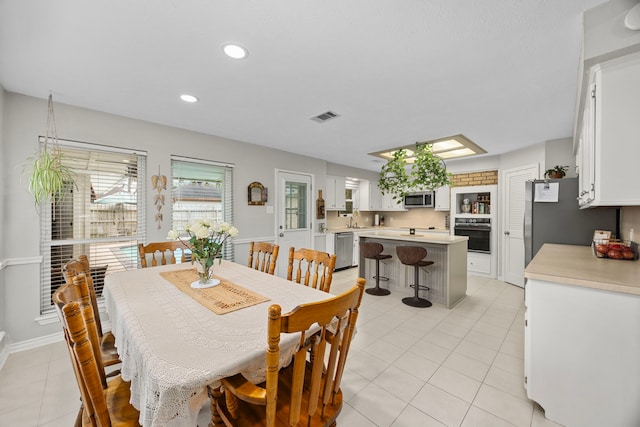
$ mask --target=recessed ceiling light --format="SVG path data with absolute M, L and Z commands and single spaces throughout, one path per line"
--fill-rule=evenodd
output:
M 199 99 L 195 96 L 187 94 L 182 94 L 179 98 L 185 102 L 192 103 L 198 102 Z
M 233 44 L 228 44 L 223 46 L 223 50 L 225 54 L 231 58 L 236 59 L 241 59 L 245 58 L 248 54 L 247 50 L 243 47 L 239 45 Z

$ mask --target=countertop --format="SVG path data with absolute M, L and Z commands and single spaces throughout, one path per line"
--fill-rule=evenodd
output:
M 544 244 L 524 271 L 527 278 L 598 289 L 609 291 L 640 295 L 640 261 L 617 260 L 604 258 L 598 258 L 594 255 L 593 250 L 590 246 L 584 246 L 549 244 Z
M 444 228 L 430 229 L 427 227 L 396 227 L 374 226 L 368 226 L 356 228 L 340 227 L 331 228 L 327 229 L 327 233 L 355 232 L 360 234 L 364 232 L 376 231 L 399 232 L 404 232 L 409 233 L 409 228 L 415 228 L 416 232 L 421 234 L 428 233 L 449 233 L 450 231 Z
M 466 236 L 452 236 L 448 234 L 440 233 L 430 233 L 427 231 L 420 231 L 416 230 L 416 235 L 410 235 L 408 230 L 371 230 L 358 233 L 360 237 L 378 238 L 383 239 L 425 243 L 441 244 L 448 245 L 461 242 L 466 242 L 469 238 Z

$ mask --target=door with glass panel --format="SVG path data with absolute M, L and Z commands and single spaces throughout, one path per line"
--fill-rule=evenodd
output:
M 292 172 L 276 171 L 276 178 L 278 191 L 277 198 L 276 241 L 280 246 L 280 254 L 277 265 L 277 276 L 286 277 L 287 271 L 288 252 L 290 247 L 301 248 L 312 248 L 312 220 L 311 197 L 311 175 Z

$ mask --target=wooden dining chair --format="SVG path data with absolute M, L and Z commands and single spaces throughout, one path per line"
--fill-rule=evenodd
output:
M 333 272 L 335 268 L 336 254 L 331 255 L 327 253 L 303 248 L 296 251 L 292 246 L 289 251 L 287 279 L 327 292 L 329 292 L 332 280 Z
M 269 274 L 274 275 L 279 249 L 279 245 L 265 242 L 255 242 L 251 241 L 249 245 L 249 252 L 248 265 L 249 267 Z
M 186 262 L 186 258 L 184 250 L 189 248 L 181 241 L 168 241 L 166 242 L 153 242 L 146 245 L 140 243 L 138 246 L 138 250 L 141 267 L 145 268 L 159 265 L 158 261 L 161 265 L 172 264 L 176 263 L 175 251 L 181 248 L 182 252 L 180 259 L 182 264 Z M 147 255 L 150 255 L 150 266 L 147 259 Z
M 115 346 L 115 336 L 109 331 L 104 333 L 102 327 L 94 284 L 88 259 L 86 255 L 81 255 L 77 258 L 69 261 L 62 268 L 63 275 L 67 284 L 73 284 L 73 277 L 84 274 L 87 284 L 89 297 L 93 308 L 95 321 L 100 345 L 100 349 L 104 366 L 110 366 L 115 365 L 121 362 Z M 119 371 L 113 371 L 116 375 Z
M 139 413 L 130 403 L 130 384 L 123 381 L 120 374 L 106 382 L 103 374 L 104 372 L 97 340 L 97 332 L 93 308 L 88 295 L 82 295 L 87 287 L 85 274 L 81 274 L 73 277 L 73 284 L 64 283 L 54 294 L 54 301 L 62 321 L 64 335 L 79 388 L 82 402 L 75 426 L 138 426 Z
M 300 305 L 288 313 L 282 315 L 280 305 L 272 305 L 268 311 L 268 347 L 266 353 L 266 381 L 256 386 L 240 374 L 221 380 L 221 389 L 209 388 L 209 394 L 212 400 L 212 424 L 240 427 L 305 425 L 310 427 L 335 425 L 337 416 L 341 409 L 343 397 L 340 385 L 356 322 L 366 280 L 358 278 L 355 286 L 343 294 L 322 301 Z M 279 369 L 280 357 L 280 334 L 297 334 L 298 346 L 291 363 L 286 367 Z M 321 327 L 318 332 L 309 331 L 312 326 Z

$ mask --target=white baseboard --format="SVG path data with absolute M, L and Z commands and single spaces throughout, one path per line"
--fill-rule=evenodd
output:
M 36 348 L 58 342 L 63 341 L 64 337 L 62 331 L 55 333 L 31 339 L 11 344 L 9 347 L 9 352 L 10 354 L 22 351 Z

